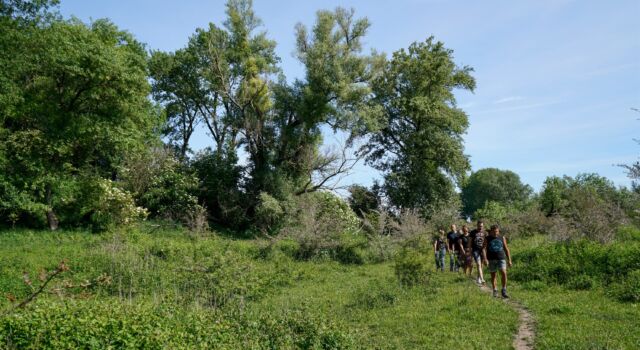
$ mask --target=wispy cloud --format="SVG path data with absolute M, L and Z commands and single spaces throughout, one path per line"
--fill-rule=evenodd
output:
M 502 104 L 517 101 L 523 100 L 523 97 L 519 96 L 508 96 L 510 97 L 505 97 L 497 100 L 492 103 L 494 104 Z

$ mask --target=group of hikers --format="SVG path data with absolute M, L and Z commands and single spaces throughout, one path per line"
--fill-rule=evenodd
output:
M 486 232 L 483 220 L 478 220 L 476 228 L 470 231 L 466 224 L 459 231 L 456 224 L 452 224 L 450 232 L 445 236 L 445 230 L 441 227 L 433 245 L 436 263 L 436 268 L 445 271 L 445 263 L 446 255 L 449 254 L 449 270 L 457 272 L 462 268 L 465 275 L 471 277 L 474 263 L 477 270 L 477 283 L 481 285 L 485 283 L 483 272 L 483 266 L 488 266 L 491 277 L 494 297 L 498 297 L 498 292 L 496 282 L 497 273 L 500 273 L 502 287 L 501 294 L 503 298 L 509 298 L 507 292 L 507 266 L 512 267 L 512 261 L 506 238 L 500 235 L 500 227 L 496 225 L 491 225 L 490 230 Z

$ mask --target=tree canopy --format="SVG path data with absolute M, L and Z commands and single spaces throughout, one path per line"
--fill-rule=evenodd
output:
M 522 183 L 519 176 L 512 171 L 493 168 L 486 168 L 477 171 L 471 174 L 462 187 L 461 194 L 464 208 L 464 212 L 468 215 L 473 215 L 476 211 L 484 206 L 488 202 L 495 202 L 507 205 L 526 201 L 532 194 L 532 188 L 528 185 Z
M 379 128 L 370 134 L 368 142 L 362 151 L 367 155 L 367 162 L 384 174 L 384 190 L 393 204 L 400 208 L 415 208 L 426 209 L 444 203 L 454 196 L 454 187 L 461 182 L 470 167 L 468 159 L 464 153 L 463 136 L 468 126 L 468 118 L 465 112 L 456 105 L 454 89 L 474 90 L 475 81 L 471 74 L 472 70 L 469 66 L 458 67 L 453 60 L 453 51 L 444 47 L 443 43 L 429 38 L 424 42 L 411 44 L 407 50 L 402 49 L 394 53 L 392 59 L 385 64 L 383 72 L 376 77 L 372 84 L 373 96 L 369 102 L 372 109 L 377 112 Z
M 41 222 L 45 220 L 54 228 L 60 219 L 70 224 L 78 223 L 94 212 L 90 202 L 96 200 L 86 193 L 90 188 L 83 182 L 94 178 L 116 179 L 119 165 L 125 156 L 143 147 L 158 122 L 157 115 L 147 97 L 150 91 L 147 79 L 147 56 L 143 45 L 107 20 L 97 20 L 88 26 L 74 19 L 68 21 L 52 18 L 23 22 L 3 17 L 0 41 L 3 45 L 0 56 L 0 90 L 5 91 L 0 102 L 0 165 L 4 171 L 0 175 L 0 214 L 3 221 L 15 221 Z M 23 12 L 37 11 L 24 3 L 24 10 L 21 3 L 15 6 Z M 43 6 L 53 2 L 42 2 Z

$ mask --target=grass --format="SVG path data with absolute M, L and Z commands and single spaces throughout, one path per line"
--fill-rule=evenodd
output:
M 604 295 L 601 290 L 583 291 L 575 291 L 553 286 L 543 290 L 535 291 L 527 290 L 516 284 L 512 289 L 512 293 L 534 314 L 537 323 L 536 348 L 544 349 L 640 349 L 640 311 L 637 304 L 623 303 L 618 302 Z
M 379 349 L 463 348 L 474 349 L 510 349 L 512 338 L 517 329 L 517 313 L 506 304 L 483 293 L 469 280 L 452 273 L 431 271 L 429 285 L 410 288 L 402 288 L 395 277 L 392 263 L 346 265 L 331 261 L 300 262 L 281 252 L 262 255 L 260 242 L 219 236 L 193 237 L 180 230 L 150 230 L 144 227 L 129 232 L 97 235 L 81 231 L 41 232 L 22 230 L 0 232 L 0 295 L 13 294 L 23 299 L 30 291 L 21 278 L 25 270 L 35 282 L 39 269 L 55 267 L 60 260 L 67 259 L 71 269 L 63 278 L 75 285 L 105 273 L 112 277 L 111 285 L 72 290 L 60 296 L 44 294 L 26 310 L 0 319 L 0 344 L 33 344 L 47 334 L 52 337 L 61 334 L 70 339 L 85 331 L 79 322 L 90 322 L 107 327 L 127 326 L 127 330 L 118 333 L 121 348 L 189 348 L 201 343 L 214 348 L 354 348 Z M 599 289 L 576 291 L 557 286 L 510 283 L 510 295 L 530 309 L 537 322 L 536 346 L 541 349 L 631 349 L 640 347 L 638 304 L 617 302 Z M 535 237 L 510 244 L 515 256 L 522 249 L 542 244 L 541 238 Z M 96 330 L 90 344 L 108 345 L 109 332 Z M 71 348 L 85 345 L 56 339 L 57 348 Z M 4 298 L 0 303 L 0 311 L 10 304 Z M 70 313 L 81 321 L 66 316 Z
M 346 326 L 358 329 L 358 340 L 366 348 L 395 349 L 444 348 L 464 346 L 475 349 L 510 349 L 512 336 L 516 330 L 517 314 L 505 304 L 482 293 L 467 279 L 448 273 L 437 273 L 432 277 L 429 287 L 400 288 L 395 278 L 392 267 L 388 264 L 345 267 L 334 263 L 315 264 L 303 263 L 308 278 L 264 299 L 253 307 L 258 312 L 271 312 L 310 305 L 315 313 L 335 316 Z

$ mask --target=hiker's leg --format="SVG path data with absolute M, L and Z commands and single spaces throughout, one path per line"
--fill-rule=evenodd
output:
M 507 274 L 506 269 L 501 269 L 500 272 L 501 275 L 502 289 L 505 289 L 507 284 Z
M 497 279 L 496 272 L 491 272 L 491 276 L 492 288 L 494 290 L 496 290 L 497 281 L 495 280 Z
M 449 260 L 450 272 L 453 272 L 454 270 L 454 255 L 455 254 L 451 253 L 449 255 Z

